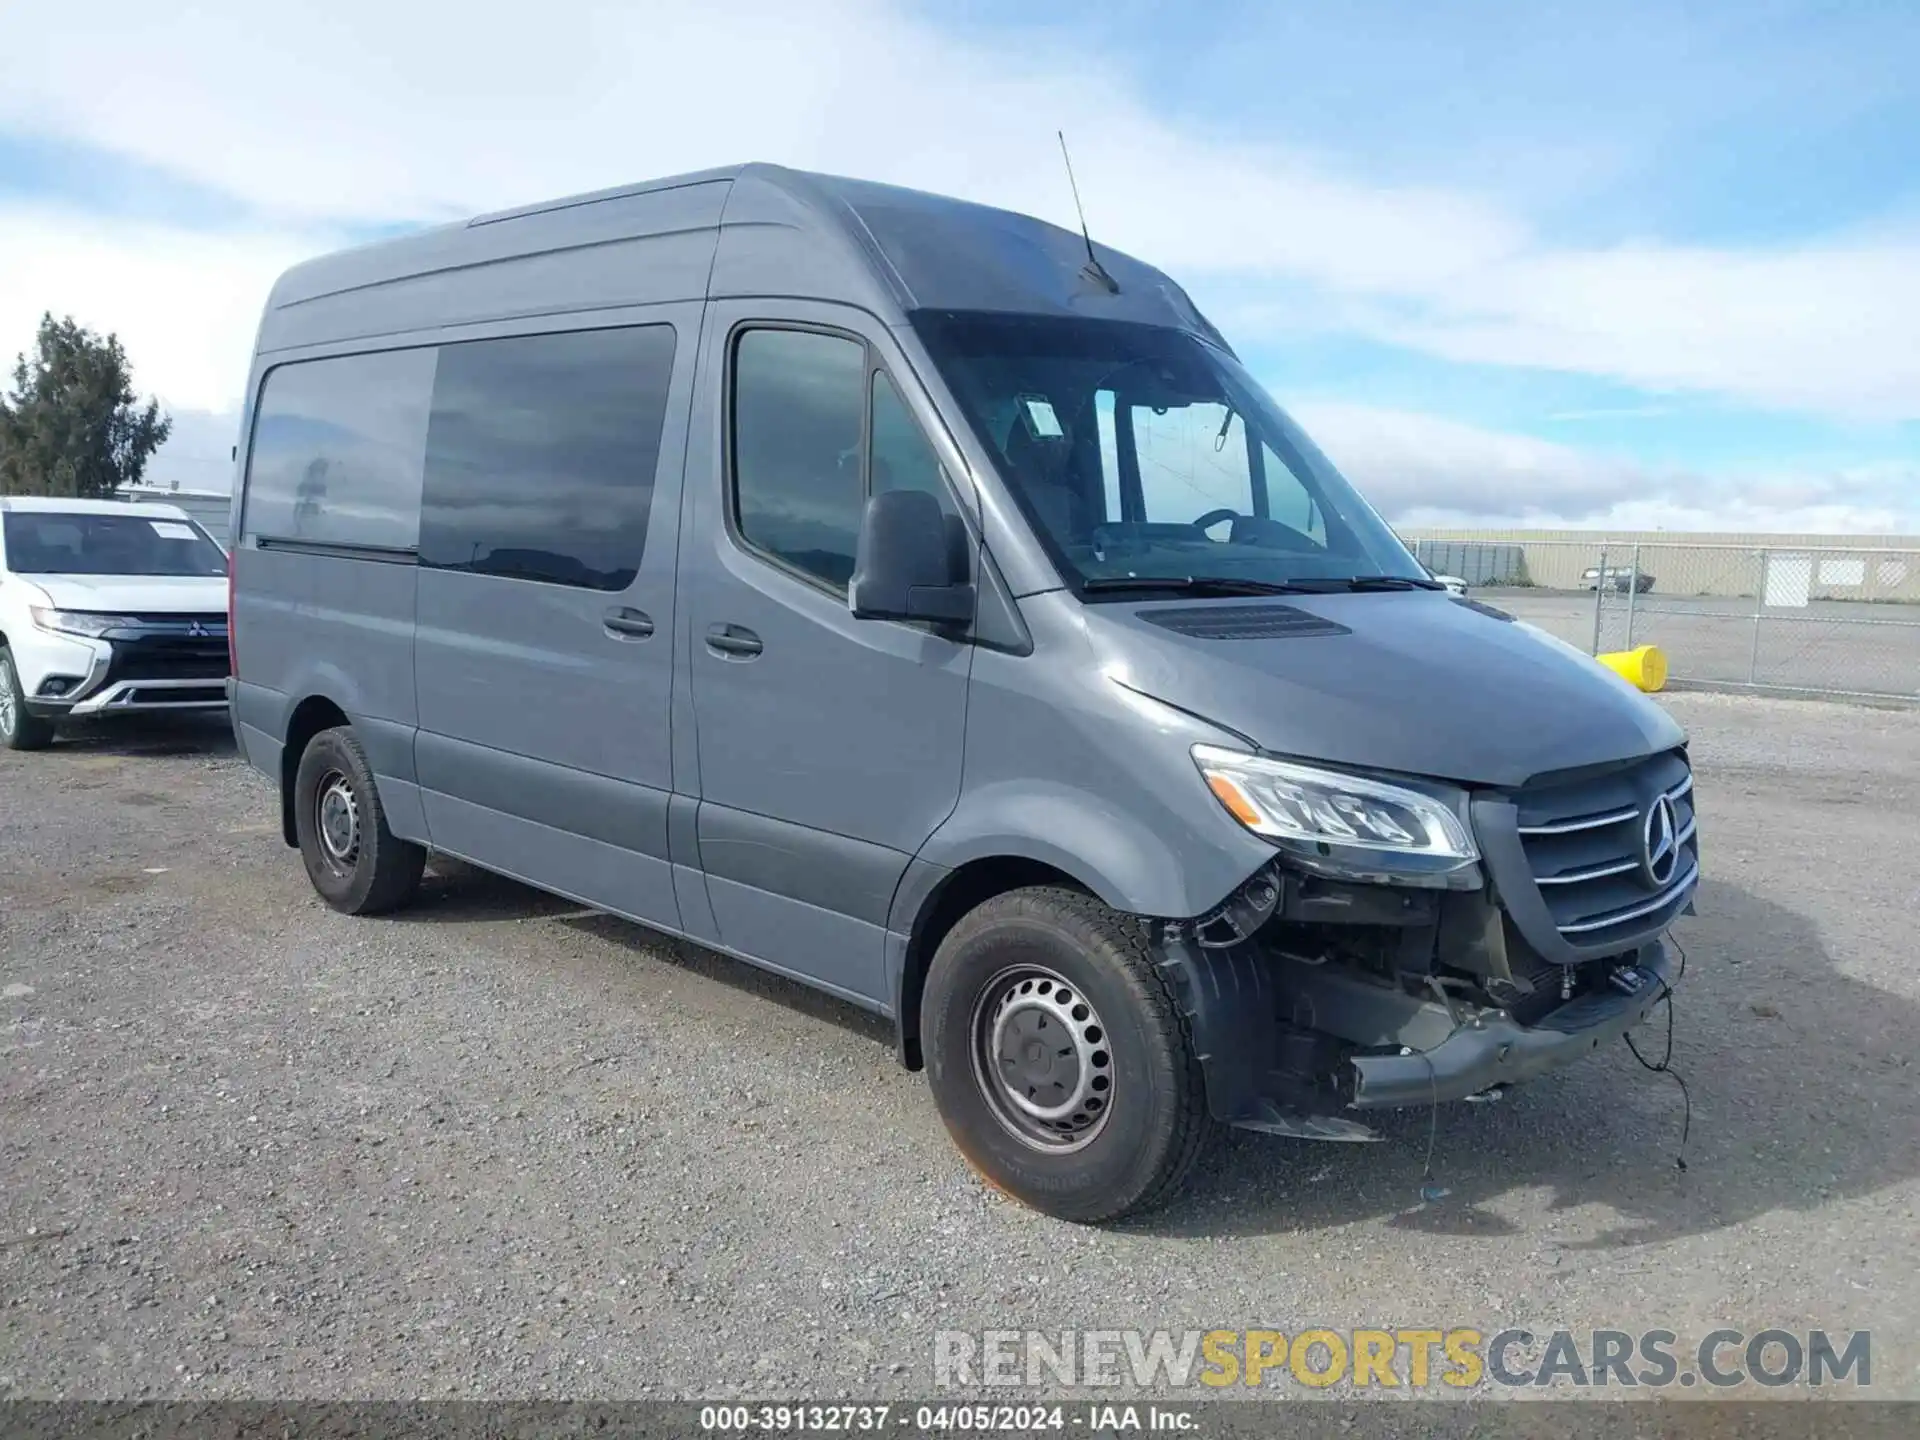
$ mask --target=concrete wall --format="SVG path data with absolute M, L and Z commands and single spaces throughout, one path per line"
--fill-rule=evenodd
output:
M 1516 582 L 1550 589 L 1581 590 L 1588 586 L 1581 573 L 1602 563 L 1625 571 L 1634 565 L 1654 577 L 1653 592 L 1679 596 L 1755 596 L 1771 566 L 1775 576 L 1804 572 L 1812 599 L 1920 602 L 1920 536 L 1858 536 L 1713 533 L 1486 530 L 1406 527 L 1399 534 L 1420 553 L 1459 559 L 1462 545 L 1502 558 L 1496 569 L 1511 568 L 1505 557 L 1518 547 L 1525 567 Z

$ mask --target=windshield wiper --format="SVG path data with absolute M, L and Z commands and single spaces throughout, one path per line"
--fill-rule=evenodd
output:
M 1188 594 L 1221 596 L 1297 594 L 1310 593 L 1310 587 L 1290 583 L 1226 577 L 1161 576 L 1119 577 L 1110 576 L 1088 579 L 1080 586 L 1082 593 L 1096 593 L 1141 590 L 1150 591 L 1175 591 Z
M 1410 577 L 1384 575 L 1369 575 L 1335 578 L 1313 578 L 1296 582 L 1300 590 L 1312 592 L 1358 592 L 1381 591 L 1444 590 L 1444 585 L 1437 581 Z
M 1089 579 L 1080 586 L 1082 594 L 1130 591 L 1172 591 L 1199 596 L 1288 595 L 1387 591 L 1444 590 L 1441 582 L 1402 576 L 1370 575 L 1346 577 L 1304 577 L 1296 581 L 1274 582 L 1247 578 L 1195 576 L 1106 576 Z

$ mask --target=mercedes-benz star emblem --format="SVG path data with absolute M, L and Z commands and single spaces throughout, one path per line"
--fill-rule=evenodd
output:
M 1673 803 L 1670 797 L 1662 795 L 1654 800 L 1647 812 L 1644 824 L 1642 866 L 1644 878 L 1654 889 L 1663 889 L 1672 881 L 1680 859 L 1677 837 L 1678 831 Z

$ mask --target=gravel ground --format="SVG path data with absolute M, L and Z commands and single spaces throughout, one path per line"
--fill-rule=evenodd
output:
M 1668 1328 L 1694 1338 L 1717 1326 L 1873 1328 L 1875 1391 L 1919 1397 L 1920 1109 L 1912 1060 L 1920 1010 L 1910 921 L 1920 897 L 1920 713 L 1684 694 L 1667 701 L 1694 733 L 1710 879 L 1680 934 L 1689 956 L 1675 1050 L 1695 1100 L 1687 1172 L 1678 1172 L 1679 1092 L 1617 1049 L 1494 1104 L 1439 1113 L 1431 1200 L 1421 1200 L 1428 1114 L 1396 1116 L 1383 1146 L 1318 1146 L 1238 1134 L 1211 1154 L 1182 1202 L 1114 1230 L 1082 1230 L 1034 1215 L 983 1189 L 950 1148 L 921 1081 L 895 1067 L 886 1029 L 872 1018 L 741 966 L 465 869 L 435 870 L 422 904 L 402 919 L 356 922 L 323 910 L 280 838 L 268 785 L 238 763 L 219 725 L 97 735 L 0 759 L 0 1394 L 46 1397 L 601 1397 L 929 1393 L 936 1328 L 1423 1326 Z

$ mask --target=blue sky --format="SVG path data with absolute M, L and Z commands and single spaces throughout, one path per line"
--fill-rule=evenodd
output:
M 0 67 L 0 351 L 19 351 L 44 307 L 123 334 L 141 375 L 181 420 L 158 473 L 220 484 L 253 323 L 277 269 L 315 251 L 494 206 L 750 157 L 907 182 L 1071 220 L 1052 132 L 1068 131 L 1095 234 L 1178 274 L 1258 372 L 1390 514 L 1401 521 L 1920 531 L 1920 82 L 1920 6 L 1890 3 L 1520 4 L 1063 3 L 725 0 L 607 10 L 581 0 L 550 0 L 537 14 L 480 0 L 453 32 L 436 6 L 397 0 L 198 8 L 177 17 L 128 0 L 101 0 L 85 23 L 50 6 L 13 19 Z

